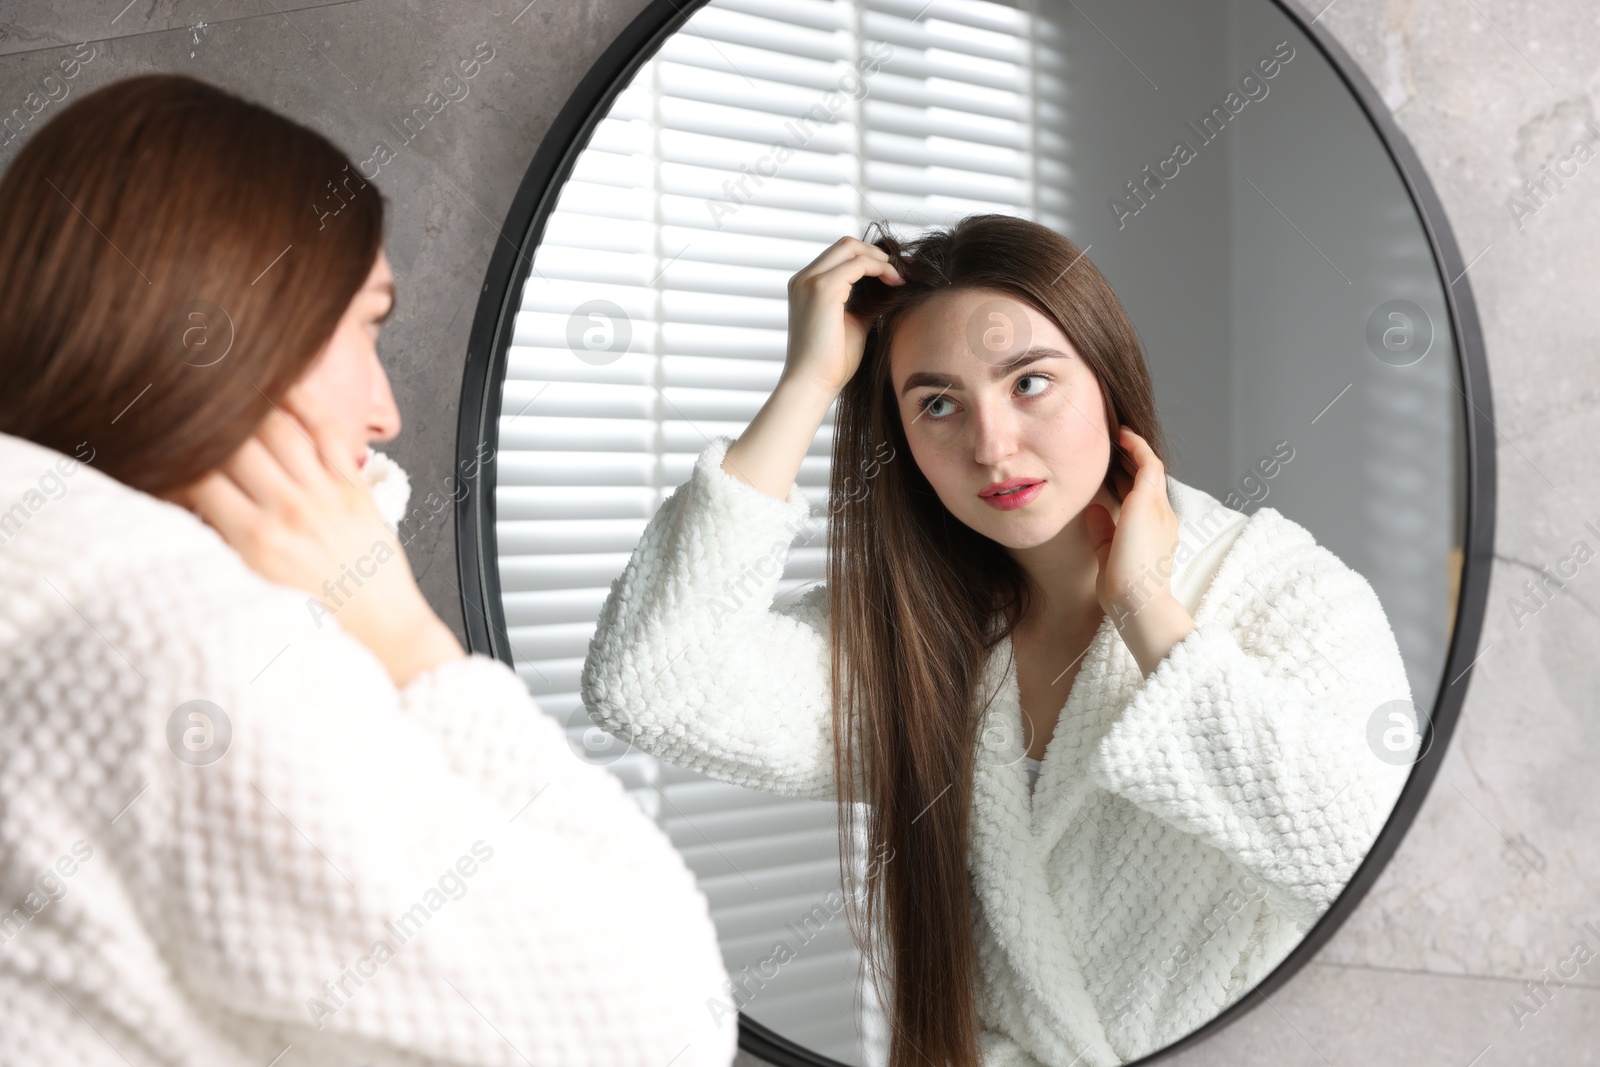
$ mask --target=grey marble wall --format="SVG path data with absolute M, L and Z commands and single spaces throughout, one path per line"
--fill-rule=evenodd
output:
M 1600 958 L 1534 1001 L 1522 983 L 1551 976 L 1600 920 L 1600 774 L 1599 562 L 1582 565 L 1561 595 L 1528 618 L 1512 613 L 1525 581 L 1594 537 L 1583 525 L 1599 518 L 1600 332 L 1593 310 L 1600 295 L 1600 159 L 1587 163 L 1531 216 L 1514 217 L 1507 200 L 1545 164 L 1566 156 L 1600 101 L 1600 15 L 1584 0 L 1333 0 L 1319 16 L 1380 89 L 1430 172 L 1464 250 L 1487 337 L 1499 452 L 1499 536 L 1483 648 L 1452 749 L 1413 829 L 1368 899 L 1313 963 L 1240 1022 L 1170 1062 L 1187 1066 L 1425 1064 L 1458 1067 L 1596 1061 L 1600 1048 Z M 355 0 L 317 5 L 283 0 L 134 0 L 127 7 L 85 0 L 9 0 L 0 6 L 0 112 L 20 107 L 81 41 L 94 51 L 65 85 L 70 95 L 140 71 L 182 70 L 237 89 L 316 126 L 360 159 L 480 41 L 495 50 L 465 98 L 451 103 L 377 177 L 393 208 L 388 247 L 401 295 L 382 353 L 405 421 L 390 449 L 424 493 L 452 472 L 462 357 L 488 255 L 529 158 L 572 88 L 644 0 L 483 0 Z M 451 626 L 462 626 L 451 528 L 438 522 L 409 549 L 424 590 Z M 30 126 L 0 149 L 0 165 L 10 159 Z M 36 126 L 62 105 L 55 101 L 30 119 Z

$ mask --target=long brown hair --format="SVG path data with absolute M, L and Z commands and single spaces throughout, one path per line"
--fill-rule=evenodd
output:
M 1132 324 L 1101 274 L 1070 240 L 1035 222 L 1006 215 L 975 215 L 903 243 L 878 222 L 868 228 L 868 239 L 887 252 L 906 284 L 891 287 L 870 276 L 856 284 L 845 307 L 869 325 L 861 364 L 838 398 L 832 458 L 827 576 L 832 659 L 834 754 L 842 842 L 865 841 L 872 856 L 861 892 L 848 892 L 850 928 L 888 1008 L 891 1067 L 975 1067 L 979 1063 L 974 915 L 968 871 L 971 801 L 983 709 L 973 707 L 986 658 L 1026 613 L 1035 589 L 1003 547 L 952 517 L 911 458 L 890 378 L 889 352 L 895 325 L 906 313 L 940 291 L 962 288 L 998 290 L 1030 305 L 1058 325 L 1101 384 L 1109 428 L 1126 423 L 1162 457 L 1164 446 L 1141 346 Z M 865 806 L 865 834 L 858 836 L 856 803 Z M 846 883 L 856 879 L 845 861 Z
M 328 138 L 271 110 L 186 75 L 148 74 L 105 85 L 65 108 L 30 138 L 0 180 L 0 430 L 69 454 L 86 442 L 98 470 L 155 496 L 190 483 L 219 466 L 254 432 L 276 401 L 310 367 L 371 270 L 382 244 L 384 208 L 380 193 Z

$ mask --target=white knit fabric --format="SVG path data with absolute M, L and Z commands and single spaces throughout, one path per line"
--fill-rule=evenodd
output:
M 386 454 L 368 445 L 366 452 L 367 459 L 361 469 L 361 475 L 386 523 L 392 533 L 398 534 L 398 524 L 404 518 L 410 499 L 409 476 L 399 464 Z M 412 535 L 408 529 L 405 539 L 409 539 Z
M 1028 783 L 1030 794 L 1031 794 L 1036 785 L 1038 776 L 1040 772 L 1042 761 L 1034 758 L 1025 756 L 1023 760 L 1028 776 Z
M 1181 527 L 1172 591 L 1198 624 L 1145 679 L 1108 616 L 1084 657 L 1029 797 L 1020 706 L 1009 640 L 987 663 L 977 703 L 993 692 L 975 779 L 971 860 L 981 972 L 982 1045 L 988 1067 L 1111 1065 L 1140 1057 L 1192 1031 L 1249 990 L 1297 944 L 1358 867 L 1404 784 L 1408 769 L 1382 761 L 1367 747 L 1367 723 L 1380 703 L 1411 697 L 1395 639 L 1371 585 L 1274 508 L 1262 508 L 1248 518 L 1169 476 L 1169 497 Z M 594 720 L 666 760 L 745 786 L 813 798 L 833 797 L 826 588 L 820 584 L 774 609 L 782 562 L 809 509 L 797 484 L 781 502 L 722 471 L 728 437 L 706 446 L 687 481 L 661 506 L 604 606 L 582 677 L 585 704 Z
M 221 1067 L 404 1065 L 728 1065 L 738 1027 L 706 1010 L 728 982 L 704 898 L 679 855 L 608 771 L 582 762 L 512 669 L 481 654 L 433 668 L 397 692 L 379 661 L 330 617 L 314 617 L 304 593 L 263 580 L 201 519 L 31 442 L 0 433 L 0 1036 L 0 1063 Z M 392 526 L 406 508 L 404 473 L 379 454 L 366 475 Z M 199 698 L 222 708 L 232 738 L 209 748 L 180 706 Z

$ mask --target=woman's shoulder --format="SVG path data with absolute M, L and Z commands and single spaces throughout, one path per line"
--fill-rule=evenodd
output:
M 1294 599 L 1306 600 L 1308 610 L 1317 610 L 1331 599 L 1377 601 L 1370 581 L 1319 542 L 1309 529 L 1272 506 L 1263 506 L 1248 515 L 1226 505 L 1203 491 L 1169 478 L 1169 493 L 1180 522 L 1179 565 L 1172 581 L 1175 594 L 1183 584 L 1188 597 L 1181 596 L 1192 614 L 1203 601 L 1214 611 L 1230 603 L 1241 609 L 1266 595 L 1280 611 L 1291 610 Z M 1184 560 L 1186 542 L 1190 547 L 1188 561 Z
M 107 787 L 84 797 L 107 819 L 139 793 L 139 818 L 155 819 L 170 799 L 176 760 L 185 760 L 192 722 L 231 722 L 236 735 L 246 721 L 274 722 L 252 710 L 271 706 L 298 710 L 338 699 L 357 685 L 381 685 L 382 668 L 362 646 L 324 618 L 319 628 L 302 592 L 264 580 L 199 518 L 81 464 L 68 475 L 53 451 L 0 440 L 0 508 L 21 507 L 0 545 L 0 678 L 4 679 L 0 726 L 16 748 L 45 761 L 64 734 L 92 739 L 87 755 Z
M 271 582 L 254 572 L 219 534 L 191 512 L 119 482 L 85 462 L 14 436 L 0 434 L 0 587 L 7 600 L 7 613 L 0 621 L 0 650 L 23 658 L 53 643 L 46 658 L 56 660 L 71 647 L 75 656 L 102 656 L 145 674 L 161 673 L 176 660 L 189 660 L 190 670 L 253 654 L 254 645 L 270 641 L 272 634 L 318 622 L 305 594 Z
M 85 561 L 110 568 L 134 568 L 160 557 L 193 557 L 197 562 L 230 557 L 241 567 L 243 563 L 214 531 L 191 512 L 120 482 L 93 466 L 93 451 L 87 457 L 67 455 L 26 439 L 0 433 L 0 545 L 14 562 L 36 565 L 69 560 Z

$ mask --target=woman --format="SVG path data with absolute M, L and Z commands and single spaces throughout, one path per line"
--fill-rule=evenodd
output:
M 104 87 L 66 108 L 23 147 L 0 183 L 0 733 L 0 1063 L 177 1064 L 727 1065 L 736 1030 L 711 1023 L 703 1004 L 727 982 L 704 898 L 676 852 L 607 771 L 583 763 L 505 664 L 464 650 L 420 594 L 396 535 L 407 501 L 405 474 L 367 446 L 396 436 L 401 423 L 374 346 L 394 301 L 379 193 L 326 138 L 282 116 L 185 76 L 146 75 Z
M 839 802 L 845 841 L 861 800 L 870 852 L 859 944 L 890 980 L 891 1064 L 1106 1064 L 1137 1058 L 1191 1031 L 1248 990 L 1296 944 L 1357 868 L 1405 779 L 1366 747 L 1366 723 L 1381 703 L 1410 697 L 1397 646 L 1371 586 L 1270 507 L 1246 518 L 1165 473 L 1151 387 L 1135 332 L 1104 280 L 1071 242 L 1030 221 L 991 214 L 912 241 L 840 239 L 790 280 L 790 347 L 777 387 L 737 442 L 718 437 L 654 517 L 603 607 L 582 680 L 593 720 L 660 757 L 738 784 Z M 810 513 L 795 475 L 835 399 L 827 580 L 783 607 L 771 606 L 789 544 Z

